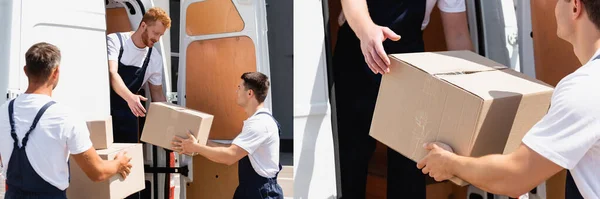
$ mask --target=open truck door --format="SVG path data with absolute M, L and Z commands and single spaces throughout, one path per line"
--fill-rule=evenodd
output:
M 242 125 L 247 116 L 236 104 L 236 89 L 243 72 L 258 71 L 270 76 L 269 55 L 267 38 L 266 5 L 264 0 L 255 1 L 247 0 L 182 0 L 180 4 L 179 53 L 179 65 L 177 73 L 177 103 L 183 106 L 212 114 L 214 118 L 209 139 L 226 143 L 231 142 L 241 131 Z M 189 173 L 187 177 L 181 178 L 181 189 L 180 198 L 232 198 L 238 183 L 237 172 L 237 164 L 230 166 L 223 165 L 212 162 L 201 156 L 191 156 L 179 155 L 179 165 L 189 167 Z M 272 109 L 271 94 L 265 101 L 265 107 Z
M 175 158 L 172 152 L 146 143 L 144 146 L 144 157 L 146 189 L 142 191 L 141 197 L 155 199 L 172 199 L 175 194 L 176 187 L 178 187 L 175 181 L 179 176 L 173 174 L 184 173 L 182 169 L 175 169 Z M 152 0 L 103 0 L 106 14 L 106 35 L 117 32 L 121 32 L 136 31 L 146 11 L 153 7 L 160 7 L 168 12 L 168 8 L 166 8 L 162 5 L 157 5 L 162 1 Z M 163 69 L 163 78 L 162 83 L 163 87 L 163 91 L 168 100 L 170 95 L 172 82 L 170 72 L 170 30 L 168 29 L 158 42 L 154 44 L 153 49 L 158 50 L 162 57 Z M 150 100 L 145 103 L 147 111 L 150 104 L 151 98 L 148 85 L 145 85 L 142 89 L 144 94 Z M 140 134 L 143 129 L 145 118 L 140 118 Z

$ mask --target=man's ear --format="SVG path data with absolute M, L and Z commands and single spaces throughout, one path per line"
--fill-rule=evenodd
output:
M 59 73 L 60 69 L 59 71 L 60 66 L 56 66 L 54 70 L 53 69 L 52 78 L 57 79 L 58 79 L 59 75 Z
M 577 18 L 581 16 L 583 9 L 583 5 L 581 1 L 582 0 L 572 0 L 573 2 L 573 8 L 572 13 L 574 18 Z

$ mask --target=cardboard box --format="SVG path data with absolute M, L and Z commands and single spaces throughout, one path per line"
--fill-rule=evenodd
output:
M 127 151 L 127 156 L 132 157 L 130 162 L 132 165 L 131 172 L 125 180 L 118 174 L 114 175 L 108 180 L 101 182 L 94 182 L 89 179 L 86 174 L 82 171 L 73 158 L 71 158 L 70 163 L 71 180 L 69 188 L 67 190 L 67 198 L 74 198 L 97 199 L 122 199 L 145 188 L 144 168 L 142 150 L 142 144 L 128 144 L 114 143 L 109 149 L 97 150 L 97 152 L 103 160 L 113 160 L 116 155 L 121 151 Z
M 87 121 L 87 126 L 89 130 L 90 134 L 90 138 L 92 142 L 94 149 L 105 149 L 109 148 L 114 141 L 113 136 L 112 121 L 112 117 L 108 116 L 105 120 L 95 120 Z
M 148 143 L 168 149 L 172 149 L 172 142 L 175 136 L 186 138 L 188 137 L 188 132 L 191 131 L 200 144 L 206 144 L 208 139 L 214 116 L 209 114 L 186 108 L 171 103 L 155 102 L 150 105 L 141 138 L 142 141 Z
M 489 154 L 499 154 L 512 151 L 518 147 L 522 138 L 528 130 L 544 116 L 549 107 L 553 88 L 549 85 L 508 68 L 470 51 L 454 51 L 452 52 L 436 52 L 397 54 L 391 55 L 391 73 L 383 76 L 370 130 L 371 136 L 405 156 L 417 162 L 429 153 L 421 146 L 427 142 L 438 141 L 449 144 L 458 155 L 477 157 Z M 467 183 L 456 183 L 463 185 Z

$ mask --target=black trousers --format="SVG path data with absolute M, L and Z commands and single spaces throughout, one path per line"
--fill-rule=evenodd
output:
M 347 24 L 339 28 L 338 39 L 333 58 L 335 93 L 336 91 L 336 109 L 338 128 L 338 136 L 342 193 L 342 198 L 365 198 L 366 188 L 366 180 L 369 162 L 375 149 L 375 140 L 369 134 L 370 126 L 382 76 L 371 71 L 365 63 L 358 40 Z M 405 198 L 418 199 L 425 198 L 426 188 L 425 182 L 426 176 L 417 168 L 415 162 L 388 148 L 388 179 L 387 198 Z M 419 52 L 423 51 L 422 39 L 415 42 L 402 45 L 402 48 L 386 49 L 386 53 L 413 52 Z

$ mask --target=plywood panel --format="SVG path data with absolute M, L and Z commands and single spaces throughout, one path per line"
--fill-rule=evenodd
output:
M 328 1 L 329 13 L 329 19 L 328 19 L 331 42 L 331 49 L 335 49 L 335 45 L 337 40 L 337 33 L 340 26 L 338 22 L 338 17 L 342 10 L 341 3 L 341 1 L 337 0 L 330 0 Z
M 368 199 L 384 199 L 386 198 L 387 188 L 387 184 L 385 176 L 381 176 L 372 174 L 367 175 L 367 185 L 366 190 L 367 188 L 366 197 Z
M 531 0 L 532 18 L 532 24 L 534 51 L 536 71 L 536 78 L 555 86 L 562 78 L 576 70 L 581 65 L 575 55 L 574 55 L 572 46 L 567 42 L 559 38 L 556 34 L 557 31 L 554 10 L 556 2 L 554 1 L 540 0 Z
M 106 21 L 107 25 L 106 30 L 106 34 L 110 34 L 116 32 L 123 32 L 132 31 L 132 30 L 126 8 L 108 8 L 110 9 L 106 9 Z
M 201 156 L 195 156 L 194 159 L 193 169 L 194 173 L 194 182 L 187 184 L 187 198 L 192 199 L 227 198 L 232 198 L 238 185 L 238 163 L 230 166 L 213 162 Z
M 567 174 L 566 170 L 563 170 L 552 177 L 548 180 L 546 181 L 547 199 L 565 199 L 565 190 L 566 178 Z
M 208 0 L 191 4 L 187 9 L 186 16 L 186 33 L 189 35 L 201 35 L 222 33 L 231 32 L 240 32 L 244 27 L 244 23 L 239 13 L 231 0 Z
M 435 6 L 430 16 L 430 21 L 428 25 L 423 32 L 423 38 L 425 45 L 425 51 L 431 52 L 438 51 L 445 51 L 447 50 L 444 31 L 443 25 L 441 19 L 441 14 L 439 9 Z
M 213 122 L 209 139 L 226 139 L 230 140 L 236 137 L 241 131 L 243 123 L 247 116 L 242 108 L 237 105 L 236 100 L 236 91 L 241 75 L 245 72 L 256 71 L 256 63 L 255 48 L 251 39 L 247 37 L 233 37 L 219 39 L 199 41 L 195 41 L 188 46 L 186 53 L 186 107 L 209 113 L 215 116 Z

